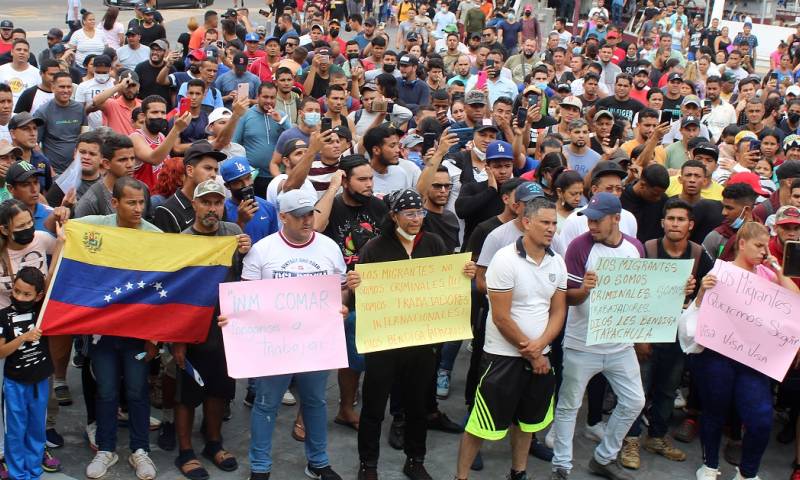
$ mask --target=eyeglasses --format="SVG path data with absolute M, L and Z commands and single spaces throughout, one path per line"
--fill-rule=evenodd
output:
M 299 45 L 298 43 L 290 42 L 286 42 L 286 46 L 295 46 L 295 47 Z
M 604 189 L 608 193 L 617 193 L 621 194 L 624 190 L 622 186 L 616 185 L 612 186 L 609 186 Z
M 425 218 L 427 214 L 427 210 L 418 210 L 414 211 L 404 211 L 398 212 L 398 214 L 408 220 L 412 220 L 416 218 Z
M 444 183 L 434 183 L 431 185 L 434 190 L 450 190 L 452 187 L 452 183 L 442 184 Z

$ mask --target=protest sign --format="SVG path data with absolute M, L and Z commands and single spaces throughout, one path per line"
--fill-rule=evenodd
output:
M 246 378 L 342 368 L 348 366 L 344 328 L 341 312 L 341 280 L 338 275 L 310 276 L 231 283 L 223 283 L 219 285 L 221 313 L 229 318 L 229 323 L 222 329 L 229 376 L 236 378 Z
M 674 260 L 627 258 L 601 258 L 594 269 L 599 279 L 591 294 L 587 345 L 611 343 L 663 343 L 676 341 L 677 326 L 685 296 L 684 292 L 686 283 L 692 271 L 693 260 Z
M 356 270 L 360 273 L 362 281 L 356 292 L 356 345 L 359 353 L 364 353 L 471 338 L 470 312 L 471 296 L 469 279 L 463 275 L 463 267 L 470 259 L 470 253 L 417 259 L 357 265 Z
M 695 339 L 699 344 L 746 365 L 778 381 L 782 381 L 800 346 L 800 325 L 797 321 L 800 310 L 800 295 L 727 262 L 717 260 L 713 272 L 717 278 L 716 286 L 705 293 L 700 309 Z

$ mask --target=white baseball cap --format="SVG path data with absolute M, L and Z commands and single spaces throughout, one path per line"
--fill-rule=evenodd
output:
M 210 135 L 210 128 L 213 123 L 223 118 L 228 118 L 232 116 L 232 111 L 229 109 L 224 107 L 220 107 L 213 110 L 208 116 L 208 123 L 206 129 L 206 133 Z

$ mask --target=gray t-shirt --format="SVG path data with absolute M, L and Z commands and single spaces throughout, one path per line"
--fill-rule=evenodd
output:
M 590 148 L 583 154 L 577 154 L 568 146 L 563 146 L 563 153 L 567 159 L 569 168 L 575 171 L 584 177 L 592 170 L 601 157 L 601 155 Z
M 42 145 L 42 151 L 49 160 L 56 173 L 60 174 L 71 164 L 78 137 L 83 126 L 87 125 L 87 118 L 83 104 L 71 100 L 66 106 L 60 106 L 54 99 L 41 106 L 34 114 L 34 117 L 41 118 L 45 124 L 39 128 L 39 139 Z
M 379 173 L 373 170 L 373 190 L 374 194 L 380 197 L 399 190 L 414 188 L 413 180 L 406 170 L 398 165 L 389 165 L 385 174 Z
M 308 146 L 310 137 L 297 127 L 293 127 L 281 133 L 276 143 L 275 147 L 275 151 L 282 155 L 284 153 L 286 144 L 290 141 L 296 139 L 302 139 Z
M 487 267 L 498 250 L 516 241 L 519 237 L 523 235 L 523 231 L 517 226 L 517 222 L 512 220 L 502 225 L 491 231 L 484 242 L 477 264 L 482 267 Z

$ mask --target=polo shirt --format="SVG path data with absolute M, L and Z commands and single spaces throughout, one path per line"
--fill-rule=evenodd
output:
M 163 231 L 169 233 L 180 233 L 194 223 L 195 213 L 191 201 L 183 193 L 181 189 L 177 189 L 175 193 L 166 200 L 163 204 L 156 207 L 154 217 L 154 224 Z
M 109 127 L 118 133 L 129 136 L 136 130 L 132 123 L 132 110 L 127 104 L 123 96 L 117 95 L 104 103 L 101 109 L 103 116 L 103 124 Z M 141 106 L 141 100 L 136 98 L 134 104 L 134 108 Z
M 563 258 L 547 248 L 543 258 L 539 264 L 526 254 L 523 238 L 520 236 L 515 242 L 500 249 L 490 263 L 486 273 L 486 285 L 488 291 L 501 293 L 512 292 L 510 311 L 511 318 L 527 338 L 534 339 L 538 338 L 544 333 L 549 321 L 551 300 L 557 291 L 566 292 L 567 286 L 567 268 Z M 488 317 L 486 324 L 484 351 L 491 354 L 520 358 L 519 347 L 508 342 L 493 321 L 493 309 L 490 301 Z M 550 351 L 548 346 L 543 353 Z

